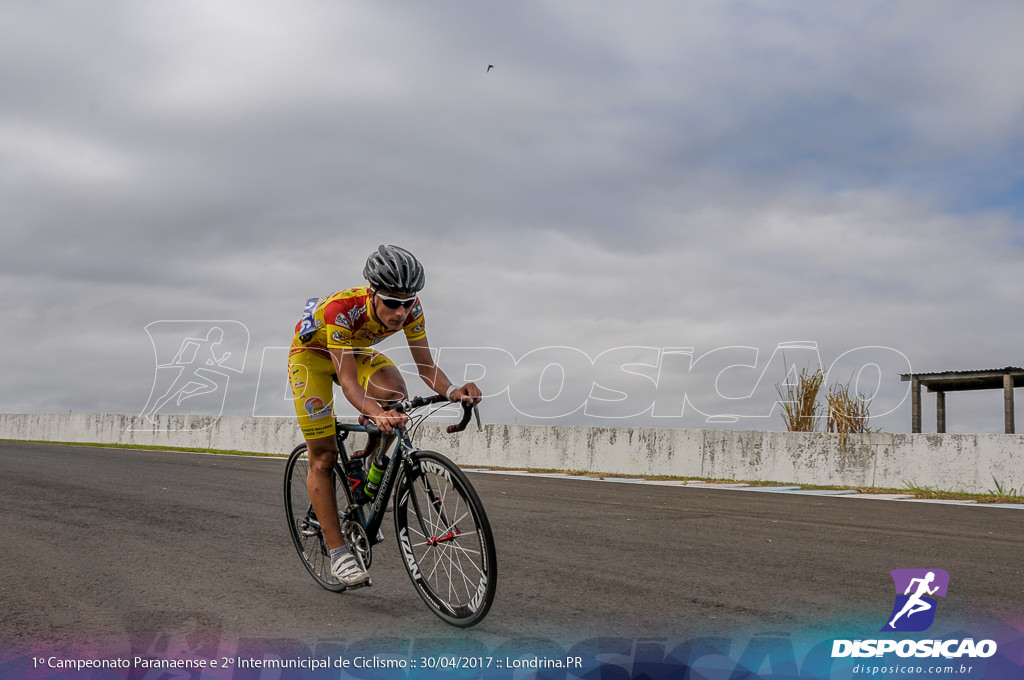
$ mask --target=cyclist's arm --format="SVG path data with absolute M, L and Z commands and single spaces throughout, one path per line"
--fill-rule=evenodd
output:
M 453 383 L 434 362 L 426 337 L 420 339 L 409 341 L 409 348 L 417 367 L 417 371 L 422 380 L 438 394 L 447 395 Z M 480 401 L 481 393 L 474 383 L 467 383 L 454 391 L 451 396 L 452 400 L 476 403 Z

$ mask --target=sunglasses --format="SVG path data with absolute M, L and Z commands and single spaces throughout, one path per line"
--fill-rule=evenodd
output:
M 408 298 L 398 298 L 382 295 L 378 292 L 375 291 L 376 297 L 382 301 L 384 305 L 390 309 L 398 309 L 400 306 L 407 309 L 412 307 L 416 300 L 416 296 Z

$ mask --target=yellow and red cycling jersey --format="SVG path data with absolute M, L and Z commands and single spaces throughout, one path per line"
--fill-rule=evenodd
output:
M 322 298 L 308 299 L 304 315 L 296 325 L 290 353 L 311 350 L 327 356 L 329 348 L 358 349 L 370 347 L 397 332 L 389 329 L 374 316 L 369 302 L 369 287 L 363 286 L 334 293 Z M 409 312 L 403 330 L 408 341 L 415 341 L 426 337 L 425 322 L 421 304 L 418 297 Z
M 379 321 L 368 306 L 368 286 L 334 293 L 323 298 L 312 298 L 308 300 L 302 317 L 296 326 L 288 361 L 289 378 L 296 412 L 303 435 L 307 440 L 334 435 L 336 431 L 333 404 L 333 384 L 337 381 L 329 350 L 337 348 L 353 350 L 356 354 L 356 372 L 359 385 L 366 389 L 374 373 L 385 367 L 395 365 L 386 357 L 369 347 L 396 333 Z M 426 337 L 424 317 L 418 298 L 410 309 L 403 330 L 409 342 Z

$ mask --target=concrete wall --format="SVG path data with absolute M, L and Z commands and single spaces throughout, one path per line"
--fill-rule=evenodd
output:
M 462 465 L 585 471 L 637 475 L 661 475 L 721 479 L 771 481 L 804 484 L 904 488 L 907 484 L 981 494 L 995 489 L 995 478 L 1004 489 L 1024 489 L 1024 435 L 880 434 L 844 437 L 823 433 L 803 433 L 619 427 L 488 425 L 481 434 L 473 425 L 464 433 L 450 436 L 443 431 L 445 423 L 422 425 L 416 441 L 421 448 L 441 451 Z M 0 439 L 126 444 L 287 453 L 302 439 L 294 418 L 257 418 L 238 416 L 156 416 L 152 422 L 138 421 L 137 416 L 110 414 L 0 414 Z

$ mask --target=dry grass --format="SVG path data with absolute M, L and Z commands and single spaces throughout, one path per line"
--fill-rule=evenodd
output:
M 783 408 L 782 418 L 788 430 L 792 432 L 812 432 L 816 430 L 821 417 L 821 409 L 817 397 L 825 377 L 824 372 L 821 368 L 812 371 L 805 367 L 800 373 L 796 384 L 787 382 L 783 385 L 775 386 L 780 398 L 779 402 Z
M 837 384 L 830 387 L 826 397 L 828 404 L 827 431 L 842 434 L 854 434 L 871 432 L 868 426 L 870 411 L 871 398 L 859 393 L 855 396 L 850 394 L 851 384 Z

